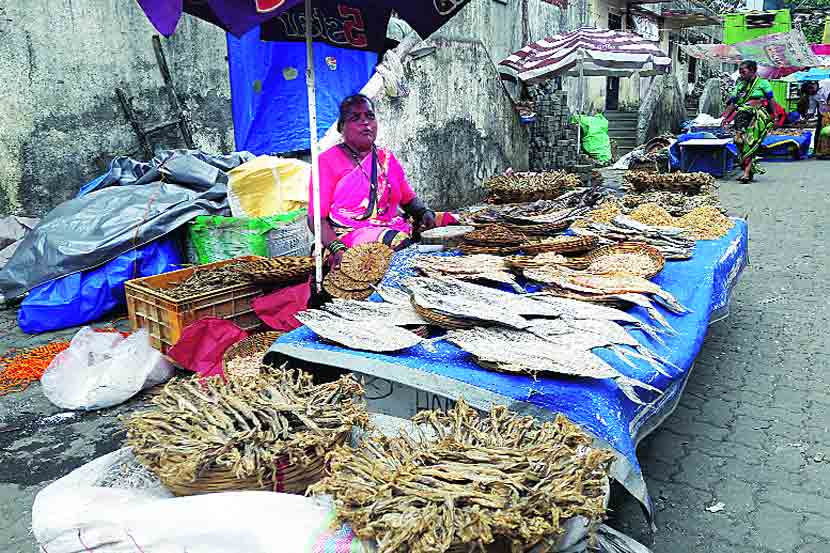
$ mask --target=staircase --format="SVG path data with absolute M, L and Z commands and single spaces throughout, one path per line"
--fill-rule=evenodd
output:
M 606 111 L 605 115 L 609 122 L 609 138 L 617 143 L 617 154 L 620 158 L 637 147 L 637 136 L 638 112 L 610 111 Z
M 687 119 L 691 120 L 695 119 L 699 113 L 699 107 L 697 98 L 688 98 L 687 96 L 686 103 Z

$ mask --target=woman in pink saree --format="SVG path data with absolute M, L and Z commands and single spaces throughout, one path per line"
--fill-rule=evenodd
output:
M 343 250 L 368 242 L 382 242 L 396 250 L 402 249 L 410 244 L 414 230 L 422 231 L 456 222 L 452 215 L 430 211 L 413 191 L 399 162 L 391 152 L 375 145 L 377 123 L 372 102 L 367 96 L 353 95 L 341 102 L 338 128 L 344 141 L 321 154 L 319 161 L 320 173 L 320 207 L 322 243 L 330 255 L 332 266 L 338 266 Z M 309 224 L 312 229 L 313 197 L 309 189 Z

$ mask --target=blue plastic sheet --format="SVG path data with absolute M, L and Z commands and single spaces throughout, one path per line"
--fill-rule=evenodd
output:
M 681 169 L 680 164 L 680 144 L 686 141 L 694 139 L 712 139 L 719 138 L 716 134 L 707 132 L 693 132 L 678 135 L 677 141 L 670 146 L 669 151 L 669 158 L 672 169 Z M 736 158 L 740 157 L 737 147 L 734 143 L 726 144 L 727 150 Z
M 692 313 L 677 315 L 659 308 L 678 335 L 665 337 L 665 345 L 656 344 L 640 331 L 630 330 L 632 335 L 677 367 L 672 377 L 663 376 L 645 363 L 638 363 L 636 369 L 622 362 L 609 350 L 595 350 L 598 355 L 624 374 L 652 385 L 663 391 L 663 395 L 654 397 L 638 392 L 647 405 L 635 405 L 611 381 L 560 377 L 532 377 L 498 373 L 478 367 L 465 352 L 443 341 L 433 344 L 437 351 L 431 352 L 421 346 L 393 355 L 360 352 L 324 343 L 305 326 L 281 337 L 272 348 L 272 352 L 312 359 L 316 356 L 322 364 L 336 358 L 341 366 L 359 367 L 374 361 L 386 362 L 386 367 L 401 366 L 413 374 L 427 374 L 434 379 L 463 384 L 471 390 L 485 390 L 507 403 L 530 405 L 545 412 L 562 413 L 611 446 L 622 458 L 626 459 L 640 490 L 633 489 L 632 481 L 622 482 L 649 507 L 649 502 L 636 454 L 636 442 L 674 408 L 705 337 L 710 320 L 721 317 L 728 307 L 730 293 L 747 261 L 747 226 L 744 220 L 736 220 L 736 224 L 727 236 L 719 240 L 698 242 L 692 260 L 668 262 L 663 271 L 653 280 L 676 297 Z M 397 254 L 384 284 L 392 285 L 405 275 L 406 257 L 412 255 L 411 249 Z M 653 323 L 648 314 L 640 308 L 633 308 L 629 312 L 641 320 Z M 341 354 L 331 357 L 323 353 Z M 356 363 L 345 363 L 354 358 Z
M 260 29 L 256 28 L 239 38 L 229 35 L 227 40 L 236 149 L 249 151 L 259 155 L 276 154 L 310 148 L 305 45 L 301 43 L 260 41 Z M 339 104 L 346 96 L 359 92 L 373 74 L 377 59 L 376 53 L 338 48 L 326 44 L 314 43 L 318 136 L 322 136 L 337 121 Z
M 769 156 L 774 156 L 781 161 L 794 161 L 808 158 L 810 146 L 812 142 L 812 132 L 808 131 L 798 136 L 780 136 L 774 135 L 766 137 L 763 142 L 763 147 L 762 154 L 765 161 L 775 161 Z
M 35 287 L 23 301 L 18 312 L 18 324 L 24 332 L 34 334 L 82 325 L 100 319 L 116 310 L 125 308 L 126 301 L 123 283 L 133 278 L 156 275 L 181 268 L 182 259 L 175 239 L 162 239 L 126 253 L 98 268 L 66 276 Z

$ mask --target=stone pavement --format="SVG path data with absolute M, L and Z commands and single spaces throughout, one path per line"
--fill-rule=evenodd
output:
M 712 326 L 676 412 L 640 444 L 638 452 L 649 489 L 657 508 L 657 531 L 652 540 L 636 502 L 629 498 L 617 503 L 612 525 L 650 546 L 657 553 L 736 553 L 751 552 L 830 553 L 830 340 L 827 329 L 830 317 L 826 272 L 830 264 L 830 247 L 826 244 L 830 207 L 830 162 L 766 163 L 767 173 L 750 186 L 728 181 L 721 185 L 722 202 L 734 214 L 749 217 L 749 248 L 751 264 L 734 293 L 730 317 Z M 723 511 L 712 513 L 705 508 L 723 502 Z
M 830 553 L 830 353 L 830 343 L 826 331 L 830 315 L 823 270 L 830 261 L 826 240 L 830 162 L 803 162 L 795 164 L 766 164 L 768 173 L 751 187 L 728 181 L 720 189 L 725 204 L 736 214 L 749 216 L 751 265 L 735 292 L 730 318 L 713 325 L 677 411 L 638 448 L 644 472 L 657 508 L 657 533 L 652 537 L 636 502 L 618 493 L 611 524 L 647 544 L 657 553 L 742 553 L 747 552 Z M 140 400 L 103 412 L 68 414 L 48 403 L 36 384 L 23 393 L 0 398 L 0 551 L 29 553 L 37 550 L 29 534 L 32 499 L 39 489 L 87 461 L 119 447 L 117 415 L 136 408 Z M 16 328 L 13 310 L 0 310 L 0 354 L 10 346 L 25 347 L 72 335 L 74 331 L 29 338 Z M 723 501 L 723 511 L 711 513 L 706 508 Z

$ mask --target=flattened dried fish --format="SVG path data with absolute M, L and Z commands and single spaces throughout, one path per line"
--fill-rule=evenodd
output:
M 521 288 L 506 264 L 504 258 L 498 256 L 482 254 L 475 255 L 453 256 L 423 256 L 415 258 L 412 267 L 427 276 L 451 276 L 465 280 L 481 280 L 507 284 L 520 292 Z
M 325 311 L 315 310 L 307 310 L 296 314 L 295 317 L 319 336 L 352 349 L 377 352 L 390 352 L 403 350 L 419 344 L 424 339 L 409 331 L 390 324 L 383 325 L 371 322 L 357 321 L 348 321 Z
M 409 302 L 402 305 L 387 303 L 351 300 L 335 300 L 323 305 L 324 310 L 343 319 L 353 321 L 373 322 L 379 324 L 399 326 L 416 325 L 423 325 L 427 322 L 417 314 Z

